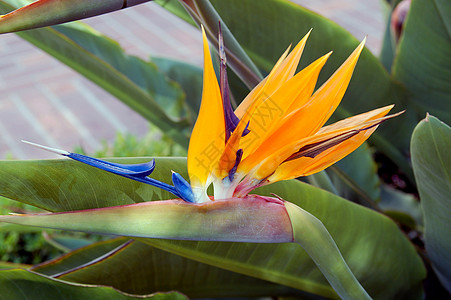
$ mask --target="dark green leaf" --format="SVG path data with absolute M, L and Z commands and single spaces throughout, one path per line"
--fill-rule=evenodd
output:
M 157 3 L 169 11 L 193 26 L 197 26 L 197 25 L 183 7 L 179 1 L 169 0 L 155 0 L 156 4 Z
M 34 268 L 33 271 L 49 276 L 60 274 L 57 278 L 66 281 L 81 283 L 111 286 L 124 292 L 135 294 L 146 294 L 158 291 L 166 291 L 177 290 L 191 297 L 197 298 L 210 297 L 244 297 L 294 295 L 298 295 L 302 292 L 296 290 L 232 272 L 201 263 L 154 248 L 137 240 L 129 244 L 124 248 L 115 252 L 114 249 L 128 241 L 128 238 L 118 238 L 98 243 L 68 254 L 62 257 Z M 113 251 L 99 260 L 99 253 L 105 254 Z M 86 265 L 80 269 L 76 267 Z M 90 261 L 85 258 L 91 257 Z
M 363 145 L 347 156 L 332 166 L 327 170 L 337 190 L 339 196 L 361 204 L 368 207 L 377 207 L 376 202 L 380 201 L 380 180 L 377 174 L 377 167 L 373 159 L 371 151 L 366 142 Z
M 154 57 L 150 60 L 157 65 L 158 69 L 162 72 L 169 78 L 178 83 L 186 94 L 186 100 L 187 104 L 190 108 L 190 111 L 196 115 L 199 110 L 201 100 L 202 92 L 202 76 L 203 72 L 201 68 L 190 64 L 165 58 Z M 194 117 L 191 119 L 195 119 Z
M 425 120 L 421 121 L 416 128 L 412 137 L 412 143 L 411 147 L 412 155 L 412 163 L 419 190 L 424 217 L 424 236 L 427 253 L 438 276 L 442 283 L 449 292 L 451 292 L 451 177 L 451 157 L 450 153 L 451 145 L 451 128 L 433 116 L 427 116 Z
M 52 234 L 46 234 L 45 237 L 47 242 L 48 242 L 55 247 L 65 252 L 68 252 L 91 244 L 95 242 L 94 239 L 89 239 L 84 237 L 80 237 L 70 236 L 63 234 L 54 233 Z
M 416 108 L 418 116 L 423 116 L 428 112 L 436 116 L 447 123 L 451 123 L 451 49 L 451 0 L 432 0 L 428 1 L 412 0 L 409 12 L 407 16 L 399 46 L 398 53 L 393 66 L 393 76 L 405 86 L 409 93 L 408 104 L 410 109 Z
M 384 211 L 384 213 L 402 224 L 409 226 L 409 228 L 415 229 L 422 226 L 422 212 L 419 201 L 412 194 L 408 194 L 401 191 L 395 189 L 389 186 L 384 184 L 381 188 L 381 200 L 379 203 L 380 208 Z

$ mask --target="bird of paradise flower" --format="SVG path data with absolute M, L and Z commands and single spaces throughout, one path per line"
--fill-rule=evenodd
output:
M 313 174 L 326 168 L 358 148 L 374 131 L 380 123 L 399 114 L 387 116 L 393 105 L 351 117 L 330 125 L 323 126 L 340 103 L 348 85 L 365 41 L 361 43 L 335 73 L 320 87 L 314 92 L 319 74 L 331 53 L 324 55 L 296 74 L 298 63 L 310 32 L 289 52 L 288 48 L 279 59 L 267 77 L 257 85 L 234 111 L 231 106 L 226 70 L 226 59 L 221 35 L 219 36 L 220 72 L 219 85 L 214 71 L 206 36 L 203 29 L 204 62 L 203 89 L 200 111 L 191 136 L 188 153 L 188 171 L 190 183 L 174 171 L 172 175 L 173 186 L 148 177 L 155 168 L 155 162 L 133 165 L 117 164 L 28 142 L 32 144 L 118 175 L 162 188 L 174 194 L 178 199 L 62 213 L 0 216 L 0 221 L 53 228 L 117 234 L 128 236 L 217 241 L 262 242 L 297 242 L 306 250 L 340 296 L 352 299 L 365 299 L 369 297 L 347 266 L 334 242 L 320 221 L 294 204 L 275 197 L 266 197 L 248 194 L 255 188 L 275 182 Z M 144 223 L 124 228 L 121 224 L 110 223 L 97 229 L 91 220 L 103 214 L 114 220 L 127 216 L 127 220 L 146 218 Z M 318 233 L 316 242 L 322 242 L 326 250 L 320 251 L 300 233 L 299 228 L 307 228 Z M 209 197 L 206 190 L 213 183 L 214 195 Z M 165 222 L 174 222 L 174 226 L 160 226 Z M 339 268 L 329 268 L 333 264 Z

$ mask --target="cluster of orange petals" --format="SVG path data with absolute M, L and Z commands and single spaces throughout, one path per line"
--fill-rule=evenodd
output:
M 198 118 L 192 133 L 188 155 L 188 170 L 193 191 L 198 201 L 206 201 L 206 189 L 212 182 L 215 186 L 215 199 L 234 196 L 242 196 L 255 187 L 260 185 L 312 174 L 321 171 L 347 155 L 360 146 L 386 117 L 392 105 L 354 116 L 330 125 L 324 126 L 343 98 L 359 56 L 364 47 L 364 40 L 334 74 L 320 87 L 314 92 L 320 71 L 331 54 L 324 55 L 296 74 L 296 70 L 310 31 L 289 54 L 287 50 L 276 63 L 269 75 L 256 86 L 234 111 L 240 122 L 227 141 L 224 139 L 225 123 L 223 104 L 221 93 L 211 60 L 207 39 L 204 32 L 204 76 L 202 101 Z M 242 157 L 237 166 L 236 155 L 238 149 L 243 149 Z M 235 165 L 232 181 L 228 176 Z M 250 132 L 242 136 L 247 125 Z M 217 191 L 217 187 L 226 191 Z

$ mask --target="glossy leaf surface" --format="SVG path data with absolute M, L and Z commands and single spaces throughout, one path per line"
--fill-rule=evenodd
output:
M 393 65 L 393 76 L 402 83 L 409 92 L 409 108 L 415 107 L 422 118 L 427 112 L 436 116 L 447 124 L 451 123 L 451 84 L 451 30 L 451 2 L 447 0 L 434 0 L 428 1 L 412 0 L 400 41 L 398 52 Z
M 425 120 L 421 121 L 416 128 L 412 137 L 412 163 L 419 190 L 422 208 L 424 216 L 425 242 L 426 249 L 433 266 L 437 273 L 440 280 L 447 290 L 451 293 L 451 223 L 450 219 L 451 211 L 451 158 L 450 154 L 451 142 L 451 128 L 433 116 L 427 116 Z

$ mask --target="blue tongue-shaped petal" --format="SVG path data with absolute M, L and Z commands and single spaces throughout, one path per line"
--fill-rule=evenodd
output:
M 138 164 L 121 164 L 113 163 L 94 158 L 87 156 L 75 153 L 70 153 L 66 155 L 64 155 L 73 159 L 84 163 L 101 169 L 118 175 L 128 175 L 140 177 L 145 177 L 151 174 L 155 167 L 155 160 L 146 163 Z
M 191 188 L 187 182 L 184 182 L 180 179 L 175 181 L 174 184 L 179 184 L 183 187 L 175 187 L 170 185 L 148 177 L 153 171 L 155 167 L 155 161 L 153 160 L 149 162 L 140 164 L 121 164 L 113 163 L 83 155 L 62 150 L 48 147 L 26 141 L 23 142 L 54 153 L 62 155 L 97 168 L 137 181 L 152 185 L 165 190 L 188 202 L 193 202 L 193 200 Z
M 179 174 L 173 171 L 172 172 L 172 181 L 175 187 L 181 198 L 188 202 L 190 202 L 194 203 L 195 201 L 194 194 L 188 182 Z

